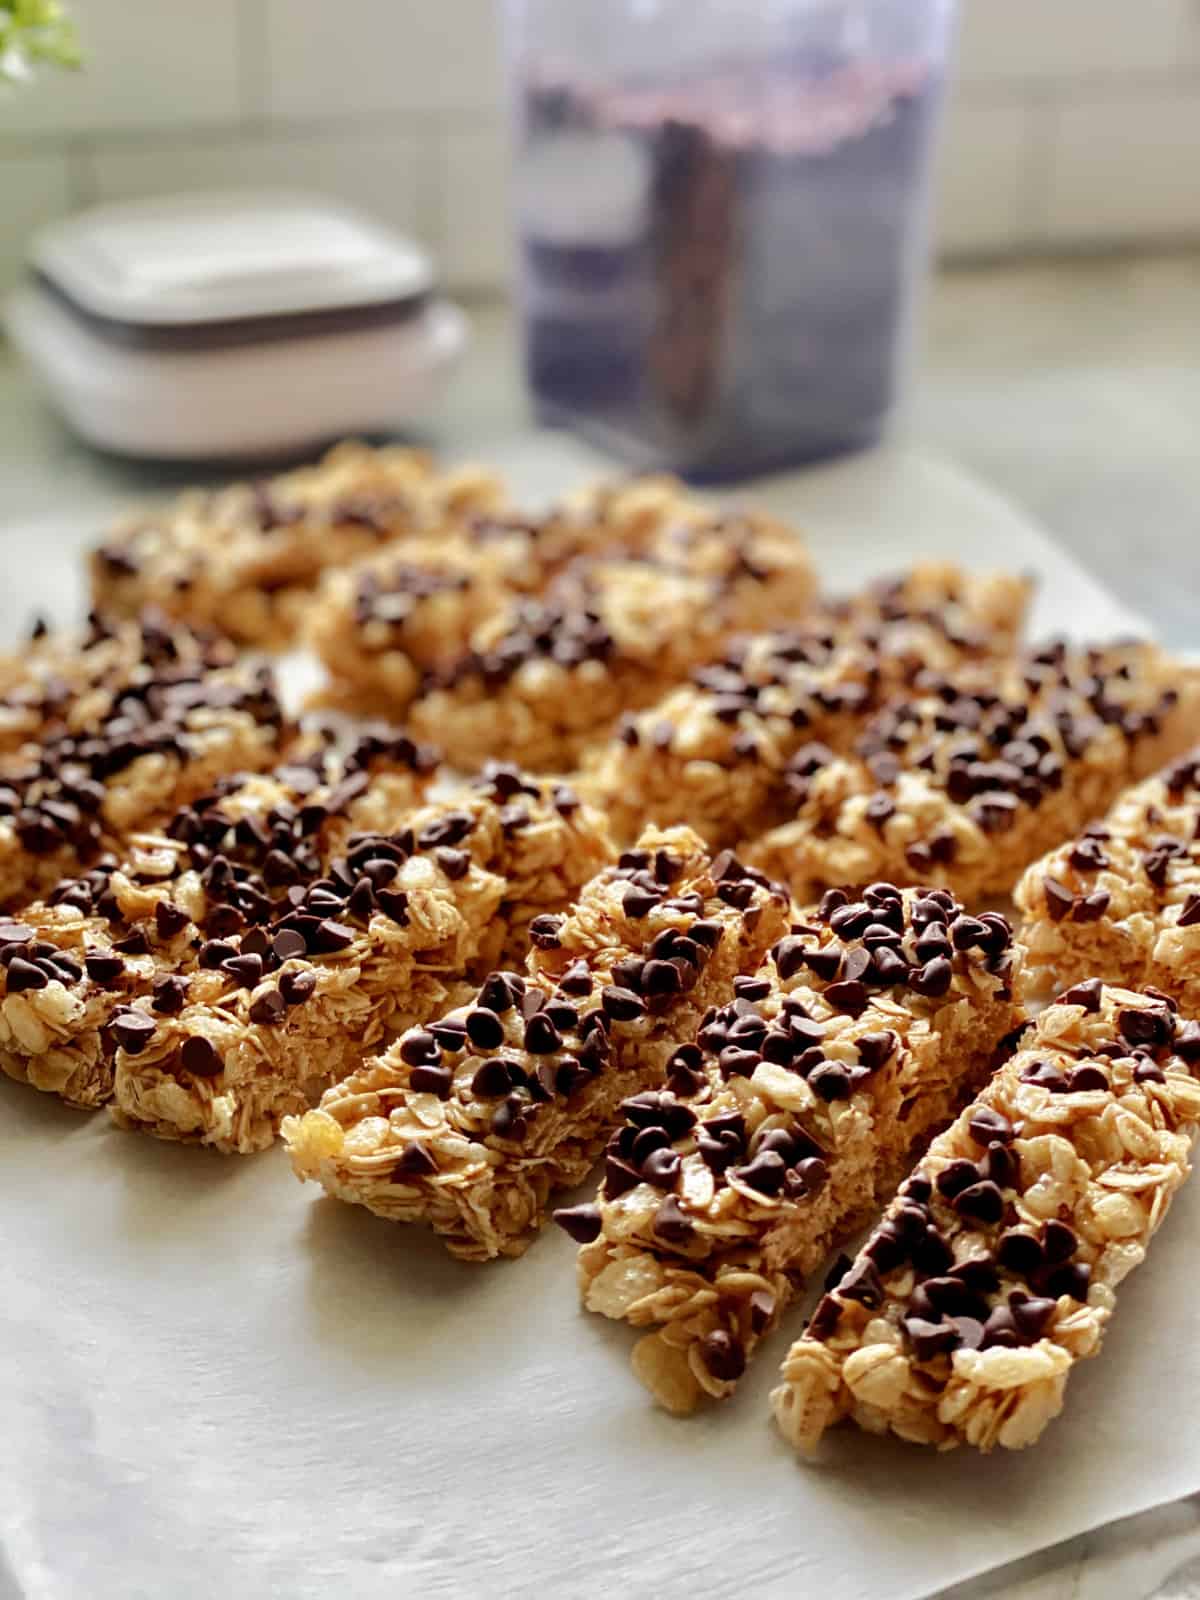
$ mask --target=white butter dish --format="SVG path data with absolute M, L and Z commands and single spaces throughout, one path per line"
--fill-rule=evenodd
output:
M 29 280 L 10 299 L 4 311 L 7 331 L 62 414 L 90 443 L 134 456 L 187 458 L 263 456 L 305 450 L 338 435 L 385 430 L 416 421 L 433 404 L 466 339 L 467 321 L 459 308 L 436 296 L 433 263 L 414 243 L 338 203 L 301 194 L 236 190 L 96 208 L 41 230 L 32 243 Z

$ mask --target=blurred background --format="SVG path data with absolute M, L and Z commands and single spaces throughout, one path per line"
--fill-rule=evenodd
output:
M 901 434 L 950 453 L 1025 504 L 1179 643 L 1189 643 L 1200 562 L 1200 0 L 961 0 L 932 185 L 933 282 L 927 288 L 913 372 L 898 419 Z M 499 6 L 485 0 L 75 0 L 86 71 L 42 74 L 35 84 L 0 96 L 0 286 L 17 283 L 34 229 L 87 206 L 187 190 L 300 185 L 343 198 L 423 242 L 436 260 L 443 284 L 470 309 L 475 327 L 469 379 L 451 392 L 458 429 L 486 428 L 525 403 L 509 299 L 514 283 L 512 160 L 507 120 Z
M 510 280 L 511 258 L 499 8 L 489 0 L 77 0 L 73 8 L 88 66 L 83 74 L 46 78 L 32 91 L 0 101 L 0 280 L 18 274 L 28 233 L 36 224 L 88 204 L 188 189 L 303 182 L 342 195 L 427 241 L 453 289 L 499 293 Z M 963 0 L 936 187 L 935 238 L 940 258 L 953 262 L 1071 250 L 1200 242 L 1200 4 L 1195 0 Z

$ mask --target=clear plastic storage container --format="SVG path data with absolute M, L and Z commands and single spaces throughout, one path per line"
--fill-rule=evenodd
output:
M 954 0 L 505 0 L 516 135 L 516 209 L 528 373 L 542 420 L 572 426 L 639 465 L 667 465 L 696 478 L 724 478 L 828 455 L 874 441 L 893 406 L 925 254 L 925 192 Z

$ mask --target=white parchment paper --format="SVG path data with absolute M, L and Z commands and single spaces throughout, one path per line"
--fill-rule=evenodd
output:
M 840 1600 L 911 1600 L 1066 1537 L 1200 1488 L 1200 1297 L 1192 1290 L 1200 1185 L 1184 1191 L 1144 1267 L 1125 1284 L 1106 1352 L 1071 1379 L 1067 1411 L 1036 1449 L 1017 1456 L 935 1455 L 848 1431 L 832 1437 L 821 1469 L 798 1465 L 770 1426 L 765 1400 L 798 1316 L 763 1348 L 732 1404 L 684 1422 L 656 1412 L 628 1370 L 629 1331 L 577 1310 L 571 1244 L 554 1230 L 518 1262 L 473 1268 L 452 1262 L 432 1239 L 323 1199 L 295 1182 L 280 1151 L 242 1161 L 122 1134 L 7 1081 L 0 1084 L 0 1600 L 256 1600 L 260 1597 L 553 1596 L 817 1596 Z M 926 552 L 1029 567 L 1045 579 L 1036 625 L 1099 635 L 1131 629 L 1135 621 L 1012 510 L 938 463 L 892 454 L 769 484 L 761 497 L 805 520 L 822 570 L 844 583 Z M 553 491 L 587 453 L 541 442 L 511 447 L 507 460 L 528 492 Z M 0 607 L 6 620 L 44 602 L 36 565 L 13 561 Z M 5 553 L 46 544 L 46 528 L 6 533 Z

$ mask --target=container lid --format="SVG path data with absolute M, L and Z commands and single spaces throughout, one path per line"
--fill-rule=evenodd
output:
M 431 259 L 413 242 L 351 209 L 319 196 L 288 192 L 239 190 L 174 196 L 94 208 L 44 228 L 33 239 L 30 262 L 37 273 L 83 314 L 113 323 L 165 330 L 420 302 L 434 283 Z

